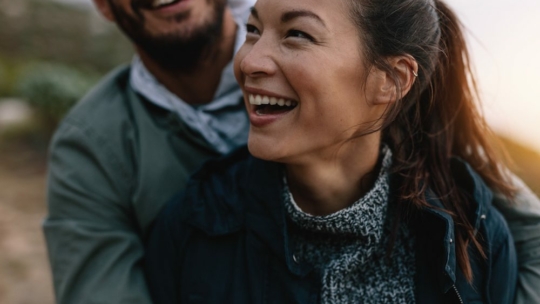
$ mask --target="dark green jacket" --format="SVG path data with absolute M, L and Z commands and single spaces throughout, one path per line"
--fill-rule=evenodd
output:
M 129 84 L 129 68 L 124 67 L 112 72 L 69 113 L 55 134 L 51 145 L 48 182 L 48 200 L 49 214 L 44 224 L 44 228 L 54 279 L 55 292 L 58 303 L 150 303 L 148 293 L 139 264 L 143 253 L 141 237 L 147 233 L 149 226 L 165 202 L 186 183 L 190 174 L 206 159 L 219 155 L 177 120 L 177 116 L 150 103 L 134 92 Z

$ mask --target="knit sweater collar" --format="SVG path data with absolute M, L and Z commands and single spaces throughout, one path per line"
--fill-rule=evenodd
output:
M 284 179 L 285 205 L 286 212 L 291 221 L 302 229 L 320 233 L 331 234 L 344 234 L 358 236 L 371 237 L 379 240 L 383 231 L 383 225 L 387 211 L 389 192 L 389 172 L 392 162 L 392 152 L 388 147 L 384 146 L 381 151 L 382 159 L 381 167 L 377 178 L 372 189 L 350 206 L 346 208 L 331 214 L 323 216 L 315 216 L 302 211 L 296 203 L 288 187 L 286 178 Z

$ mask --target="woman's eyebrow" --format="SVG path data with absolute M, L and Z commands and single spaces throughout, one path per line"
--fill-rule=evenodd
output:
M 326 25 L 322 19 L 316 14 L 310 11 L 306 10 L 295 10 L 287 12 L 286 12 L 282 14 L 281 21 L 282 23 L 286 23 L 296 18 L 302 17 L 306 17 L 314 19 L 316 21 L 322 25 L 326 28 Z
M 255 7 L 251 7 L 250 12 L 251 10 L 251 15 L 255 18 L 259 20 L 258 12 Z
M 310 11 L 304 10 L 294 10 L 292 11 L 286 12 L 282 14 L 281 21 L 282 23 L 286 23 L 289 22 L 294 19 L 301 17 L 306 17 L 311 18 L 315 20 L 326 28 L 326 24 L 324 22 L 319 16 L 314 13 Z M 258 10 L 254 7 L 252 7 L 251 10 L 251 15 L 255 18 L 259 20 Z

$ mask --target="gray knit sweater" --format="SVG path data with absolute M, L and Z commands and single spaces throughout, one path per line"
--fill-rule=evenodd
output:
M 384 147 L 382 151 L 383 158 L 380 172 L 373 188 L 363 197 L 347 208 L 326 216 L 313 216 L 302 211 L 296 204 L 289 190 L 285 187 L 285 203 L 289 221 L 289 231 L 294 252 L 294 256 L 298 262 L 306 262 L 312 265 L 320 272 L 322 281 L 321 303 L 414 303 L 414 277 L 415 271 L 414 238 L 405 225 L 400 228 L 390 259 L 387 259 L 387 247 L 390 237 L 391 219 L 388 215 L 389 181 L 388 170 L 391 166 L 392 152 Z

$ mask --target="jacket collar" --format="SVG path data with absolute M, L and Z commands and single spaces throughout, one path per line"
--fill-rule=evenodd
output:
M 284 257 L 289 270 L 298 275 L 306 275 L 312 269 L 308 266 L 294 263 L 288 238 L 286 218 L 283 200 L 283 186 L 282 179 L 284 172 L 283 166 L 275 163 L 264 161 L 250 157 L 246 184 L 246 190 L 257 200 L 247 205 L 247 225 L 264 243 L 268 244 L 273 252 L 279 256 Z M 431 208 L 426 208 L 423 212 L 442 224 L 445 229 L 440 240 L 443 250 L 443 257 L 440 271 L 438 271 L 441 290 L 445 293 L 456 283 L 456 270 L 457 264 L 455 248 L 454 225 L 452 217 L 445 211 L 441 202 L 432 191 L 428 191 L 426 199 Z M 472 195 L 474 207 L 474 212 L 471 217 L 474 227 L 478 229 L 486 211 L 489 207 L 493 197 L 492 193 L 477 173 L 465 162 L 457 157 L 451 160 L 452 173 L 459 186 Z M 428 226 L 423 229 L 430 229 Z
M 274 253 L 285 258 L 288 267 L 294 274 L 305 275 L 310 271 L 310 267 L 296 264 L 293 260 L 288 239 L 286 218 L 283 200 L 283 190 L 282 177 L 284 173 L 283 166 L 253 158 L 251 158 L 249 169 L 247 188 L 260 204 L 249 204 L 247 213 L 252 215 L 259 214 L 256 218 L 265 218 L 264 214 L 272 216 L 271 224 L 262 226 L 260 221 L 255 225 L 249 225 L 257 235 L 270 245 Z M 441 244 L 443 257 L 438 273 L 441 290 L 445 293 L 456 283 L 456 273 L 457 263 L 455 247 L 454 224 L 452 217 L 446 212 L 440 200 L 435 195 L 430 189 L 426 195 L 426 199 L 431 208 L 426 208 L 423 212 L 438 222 L 444 227 L 444 231 L 441 235 L 441 239 L 437 240 Z M 471 168 L 469 164 L 458 158 L 452 158 L 451 163 L 452 173 L 459 186 L 472 196 L 473 210 L 471 220 L 477 231 L 492 200 L 493 194 L 477 173 Z M 430 227 L 423 227 L 423 229 L 430 229 Z
M 243 148 L 225 162 L 230 165 L 242 160 L 241 168 L 236 167 L 231 171 L 241 171 L 246 172 L 239 178 L 228 176 L 222 177 L 220 183 L 208 183 L 204 186 L 199 185 L 192 194 L 195 202 L 206 202 L 202 205 L 197 203 L 188 222 L 212 235 L 220 235 L 234 232 L 240 230 L 242 226 L 270 248 L 275 255 L 284 259 L 289 270 L 296 275 L 306 276 L 313 268 L 305 264 L 298 264 L 294 260 L 288 237 L 286 216 L 283 200 L 283 181 L 284 167 L 279 164 L 254 158 Z M 438 270 L 440 286 L 445 293 L 456 283 L 456 260 L 454 234 L 454 223 L 451 216 L 444 211 L 441 201 L 430 191 L 426 194 L 427 201 L 432 208 L 425 208 L 421 212 L 439 223 L 438 227 L 444 227 L 441 239 L 435 240 L 442 243 L 443 252 L 443 258 Z M 455 157 L 451 163 L 453 175 L 459 185 L 472 195 L 474 206 L 474 213 L 471 218 L 477 230 L 492 200 L 492 193 L 482 180 L 467 163 Z M 220 171 L 218 167 L 223 167 L 223 162 L 212 161 L 207 164 L 206 169 L 195 175 L 193 180 L 201 182 L 214 171 Z M 222 188 L 235 188 L 222 191 L 230 193 L 216 198 L 214 194 L 216 185 Z M 216 199 L 220 202 L 226 200 L 226 207 L 215 211 Z M 244 217 L 234 216 L 240 214 L 239 209 L 244 209 Z M 422 226 L 422 230 L 428 231 L 432 228 Z M 235 190 L 240 186 L 240 191 Z

